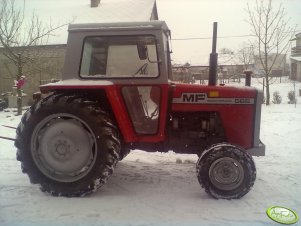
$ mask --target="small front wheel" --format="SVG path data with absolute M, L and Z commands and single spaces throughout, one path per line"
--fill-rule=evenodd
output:
M 238 199 L 248 193 L 253 185 L 256 178 L 256 170 L 254 162 L 251 156 L 246 151 L 239 147 L 231 144 L 222 143 L 214 145 L 207 149 L 199 159 L 197 163 L 197 175 L 199 182 L 206 192 L 215 198 L 230 199 Z

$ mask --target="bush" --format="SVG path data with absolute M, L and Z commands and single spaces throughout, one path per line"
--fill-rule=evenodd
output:
M 275 104 L 280 104 L 282 100 L 282 97 L 281 97 L 279 92 L 277 91 L 276 90 L 273 94 L 273 98 L 272 102 Z
M 297 103 L 297 100 L 295 96 L 295 92 L 293 91 L 289 91 L 288 93 L 288 97 L 289 101 L 288 102 L 289 104 L 293 104 Z

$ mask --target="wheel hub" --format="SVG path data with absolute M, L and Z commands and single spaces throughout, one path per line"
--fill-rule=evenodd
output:
M 76 117 L 68 114 L 60 114 L 56 115 L 51 115 L 40 122 L 34 131 L 32 138 L 32 145 L 33 143 L 32 151 L 34 155 L 34 159 L 37 165 L 44 174 L 49 177 L 58 181 L 67 182 L 73 181 L 85 175 L 91 167 L 90 167 L 95 159 L 96 151 L 96 146 L 95 137 L 90 129 L 85 125 L 83 121 Z
M 63 159 L 69 157 L 72 153 L 73 155 L 71 148 L 72 143 L 71 145 L 70 143 L 65 140 L 59 140 L 55 143 L 54 156 L 60 159 Z
M 211 183 L 221 190 L 231 190 L 235 189 L 240 186 L 243 180 L 244 176 L 244 171 L 242 165 L 236 160 L 232 158 L 228 157 L 224 157 L 214 161 L 210 167 L 209 171 L 209 175 Z

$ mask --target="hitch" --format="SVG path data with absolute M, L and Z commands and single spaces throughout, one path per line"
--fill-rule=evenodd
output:
M 0 139 L 4 139 L 14 141 L 17 139 L 6 137 L 0 136 Z
M 4 139 L 8 140 L 15 141 L 16 139 L 8 137 L 0 136 L 0 139 Z M 1 125 L 1 126 L 12 129 L 16 129 L 16 127 L 9 126 L 5 125 Z
M 7 128 L 16 129 L 16 127 L 9 126 L 5 125 L 0 125 Z

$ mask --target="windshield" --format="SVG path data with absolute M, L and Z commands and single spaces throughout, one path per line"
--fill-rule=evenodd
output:
M 80 72 L 80 77 L 158 77 L 158 65 L 155 36 L 118 36 L 118 37 L 107 36 L 105 37 L 89 37 L 85 39 L 83 48 Z

